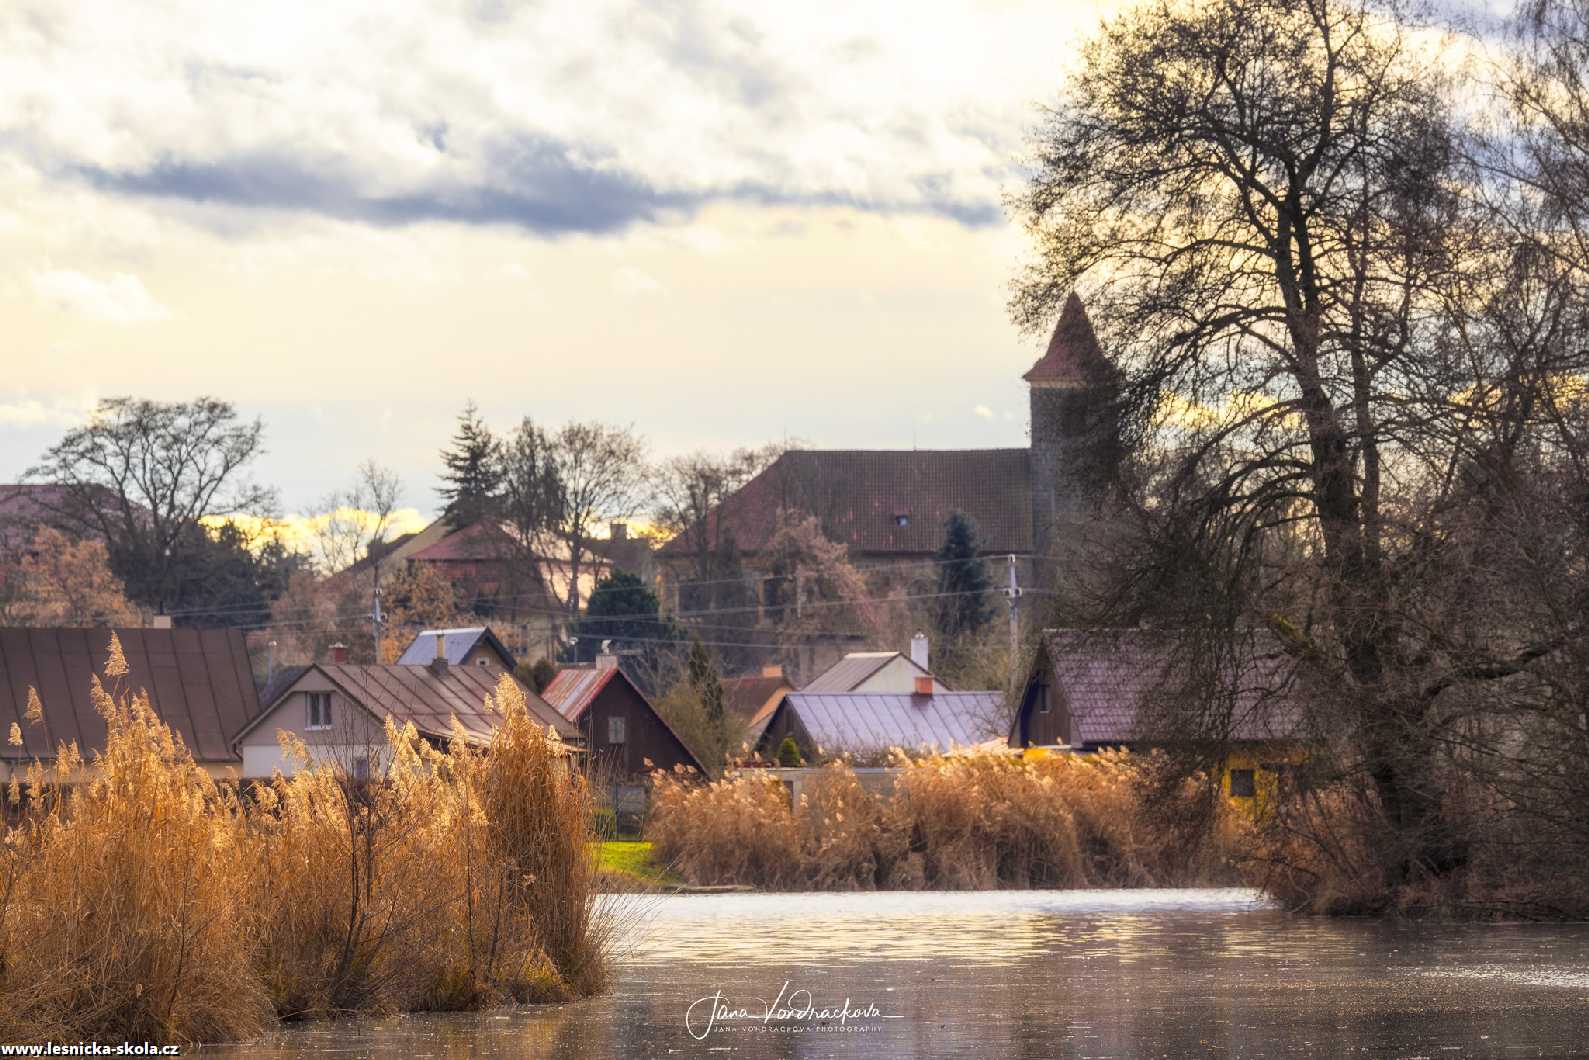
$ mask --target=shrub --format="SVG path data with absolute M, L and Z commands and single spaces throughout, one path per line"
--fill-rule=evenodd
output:
M 794 768 L 803 765 L 803 760 L 798 745 L 793 736 L 785 736 L 778 749 L 778 763 L 781 767 Z

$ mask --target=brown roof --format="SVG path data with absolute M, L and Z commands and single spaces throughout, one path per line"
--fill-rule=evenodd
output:
M 1173 741 L 1181 734 L 1154 731 L 1154 697 L 1176 694 L 1172 668 L 1177 668 L 1176 649 L 1182 634 L 1162 629 L 1044 630 L 1043 640 L 1053 679 L 1071 719 L 1071 744 L 1078 747 Z M 1294 738 L 1300 726 L 1289 694 L 1288 663 L 1277 647 L 1261 642 L 1228 679 L 1235 691 L 1230 737 L 1244 742 Z
M 1067 299 L 1045 353 L 1022 378 L 1033 385 L 1084 385 L 1112 381 L 1118 377 L 1118 372 L 1104 354 L 1079 296 L 1073 290 Z
M 967 450 L 790 450 L 722 503 L 709 518 L 709 533 L 716 535 L 716 520 L 725 520 L 741 552 L 764 550 L 776 529 L 781 511 L 807 512 L 819 518 L 825 535 L 859 553 L 932 555 L 942 544 L 945 523 L 952 512 L 961 510 L 975 521 L 982 550 L 995 553 L 1030 553 L 1033 535 L 1029 454 L 1026 448 Z M 663 555 L 686 556 L 693 553 L 690 530 L 663 545 Z
M 484 743 L 500 722 L 500 712 L 486 704 L 500 680 L 512 677 L 467 666 L 449 668 L 439 674 L 429 666 L 390 664 L 316 664 L 311 668 L 319 671 L 343 693 L 381 720 L 391 717 L 400 724 L 411 723 L 424 736 L 445 740 L 452 735 L 451 719 L 455 717 L 470 735 Z M 577 740 L 580 732 L 530 689 L 520 684 L 530 716 L 543 726 L 550 726 L 564 739 Z M 282 687 L 275 698 L 277 703 L 288 688 Z
M 742 721 L 751 719 L 768 704 L 769 700 L 781 689 L 792 690 L 793 686 L 782 676 L 753 675 L 740 677 L 726 678 L 721 681 L 725 694 L 725 706 L 731 717 Z
M 931 695 L 904 693 L 822 693 L 794 692 L 785 696 L 780 709 L 789 710 L 813 742 L 826 754 L 879 752 L 895 748 L 945 752 L 999 738 L 1004 721 L 1002 693 L 993 691 L 936 692 Z
M 238 762 L 232 743 L 261 712 L 242 632 L 236 630 L 116 629 L 129 670 L 122 687 L 146 691 L 155 714 L 181 737 L 198 762 Z M 0 628 L 0 731 L 17 722 L 23 735 L 23 747 L 4 746 L 0 759 L 17 760 L 54 757 L 58 743 L 75 741 L 85 757 L 104 748 L 107 729 L 90 698 L 92 676 L 103 673 L 109 649 L 111 629 Z M 44 710 L 43 726 L 28 723 L 25 714 L 29 687 L 36 688 Z
M 897 651 L 847 653 L 827 670 L 812 679 L 800 690 L 807 692 L 852 692 L 896 658 L 902 658 L 922 675 L 931 676 L 929 671 L 919 666 L 909 656 Z

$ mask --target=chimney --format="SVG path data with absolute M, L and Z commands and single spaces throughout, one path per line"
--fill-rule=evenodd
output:
M 610 540 L 614 542 L 622 542 L 628 540 L 628 528 L 625 522 L 614 521 L 609 523 Z
M 435 636 L 435 655 L 429 666 L 432 673 L 438 677 L 442 677 L 447 674 L 449 666 L 445 651 L 445 635 L 438 632 Z
M 149 628 L 156 629 L 172 629 L 172 624 L 171 616 L 163 614 L 158 614 L 151 617 Z
M 764 665 L 761 670 L 761 676 L 768 678 L 781 678 L 784 676 L 782 664 L 775 663 Z
M 923 632 L 918 632 L 911 638 L 910 651 L 911 661 L 922 669 L 930 671 L 929 654 L 929 640 Z
M 331 645 L 330 649 L 333 663 L 339 665 L 347 663 L 347 646 L 339 642 Z
M 597 655 L 595 659 L 595 670 L 602 671 L 617 669 L 619 658 L 617 654 L 608 652 L 604 652 Z
M 934 679 L 929 675 L 917 675 L 914 679 L 914 694 L 918 696 L 932 696 L 934 689 Z

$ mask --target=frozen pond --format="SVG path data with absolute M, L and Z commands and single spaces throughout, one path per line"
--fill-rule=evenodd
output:
M 1474 1057 L 1579 1056 L 1589 1052 L 1589 926 L 1398 924 L 1288 917 L 1240 890 L 715 895 L 641 898 L 644 926 L 619 966 L 609 995 L 569 1005 L 473 1015 L 419 1016 L 285 1028 L 240 1050 L 205 1050 L 261 1057 L 685 1057 L 802 1058 L 833 1057 Z

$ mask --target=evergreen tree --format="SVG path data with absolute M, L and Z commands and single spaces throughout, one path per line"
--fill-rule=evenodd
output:
M 974 520 L 962 512 L 954 511 L 946 521 L 944 542 L 938 553 L 939 567 L 937 625 L 940 632 L 950 637 L 977 632 L 992 618 L 992 608 L 990 603 L 991 585 L 984 563 L 979 557 Z
M 702 712 L 715 747 L 713 751 L 721 751 L 727 748 L 727 722 L 725 706 L 725 693 L 718 670 L 706 646 L 698 636 L 692 636 L 687 663 L 687 678 L 701 704 Z
M 500 443 L 479 415 L 478 407 L 470 400 L 458 418 L 458 427 L 449 446 L 441 455 L 445 469 L 442 475 L 443 485 L 436 491 L 446 502 L 444 517 L 454 529 L 467 527 L 494 511 L 502 492 L 503 482 L 503 466 Z
M 615 571 L 597 582 L 589 599 L 586 610 L 575 625 L 576 641 L 570 653 L 574 662 L 591 662 L 600 651 L 602 641 L 610 641 L 613 650 L 626 645 L 638 649 L 642 656 L 653 659 L 670 643 L 682 640 L 682 632 L 671 618 L 661 618 L 659 601 L 655 593 L 635 575 L 620 571 Z

